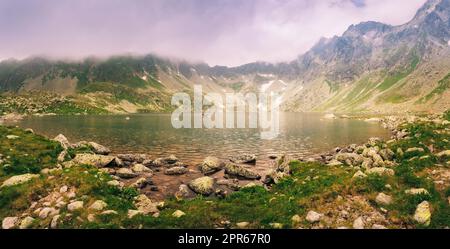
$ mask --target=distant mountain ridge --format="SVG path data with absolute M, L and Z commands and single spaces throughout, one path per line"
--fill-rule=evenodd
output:
M 128 56 L 115 56 L 106 60 L 88 59 L 78 62 L 55 61 L 39 58 L 33 58 L 21 61 L 8 60 L 0 63 L 0 92 L 48 91 L 66 95 L 80 95 L 88 97 L 86 101 L 94 101 L 98 107 L 98 98 L 110 98 L 115 101 L 144 107 L 149 104 L 157 109 L 162 109 L 169 105 L 171 93 L 182 91 L 191 92 L 193 84 L 200 84 L 204 86 L 205 91 L 232 91 L 239 92 L 275 90 L 283 95 L 283 109 L 291 111 L 361 112 L 439 111 L 450 109 L 450 0 L 428 0 L 411 21 L 403 25 L 396 26 L 370 21 L 351 26 L 340 36 L 322 39 L 307 52 L 290 62 L 274 64 L 262 62 L 257 62 L 231 68 L 219 66 L 211 67 L 206 64 L 172 60 L 153 55 L 136 57 Z M 136 108 L 124 108 L 125 113 Z

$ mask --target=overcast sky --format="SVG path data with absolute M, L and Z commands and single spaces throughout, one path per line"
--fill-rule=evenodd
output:
M 22 58 L 34 55 L 44 55 L 60 58 L 80 58 L 91 55 L 104 56 L 127 53 L 140 54 L 152 53 L 195 61 L 203 61 L 213 65 L 226 65 L 233 66 L 255 61 L 265 61 L 274 62 L 291 60 L 307 50 L 322 37 L 329 37 L 342 34 L 350 24 L 371 20 L 396 25 L 408 22 L 426 0 L 0 0 L 0 59 L 13 58 Z

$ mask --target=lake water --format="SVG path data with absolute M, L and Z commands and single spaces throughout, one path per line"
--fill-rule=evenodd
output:
M 329 120 L 323 118 L 323 114 L 284 113 L 280 114 L 280 135 L 274 140 L 261 140 L 259 130 L 253 129 L 175 129 L 171 127 L 170 114 L 157 114 L 131 115 L 128 121 L 125 116 L 118 115 L 104 116 L 61 116 L 27 117 L 18 124 L 21 128 L 32 128 L 36 133 L 45 135 L 52 138 L 59 134 L 63 134 L 73 143 L 81 140 L 92 141 L 108 146 L 116 153 L 146 153 L 156 157 L 165 156 L 173 154 L 185 162 L 198 163 L 205 157 L 209 155 L 224 158 L 241 153 L 250 153 L 258 155 L 258 161 L 263 163 L 267 160 L 268 155 L 284 153 L 296 157 L 307 157 L 317 153 L 326 151 L 338 146 L 343 146 L 353 143 L 363 143 L 370 137 L 388 137 L 389 133 L 378 124 L 355 120 L 343 119 Z

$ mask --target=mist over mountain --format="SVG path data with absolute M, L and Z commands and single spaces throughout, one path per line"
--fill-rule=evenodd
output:
M 191 92 L 193 84 L 201 84 L 206 91 L 227 92 L 276 91 L 283 95 L 283 109 L 291 111 L 376 112 L 419 111 L 440 111 L 450 108 L 450 4 L 450 0 L 429 0 L 408 23 L 396 26 L 370 21 L 350 26 L 342 36 L 321 39 L 316 45 L 293 61 L 275 64 L 260 62 L 251 63 L 237 67 L 211 66 L 205 64 L 169 59 L 154 55 L 138 56 L 117 56 L 102 60 L 90 58 L 77 62 L 61 61 L 42 58 L 32 58 L 24 60 L 7 60 L 0 63 L 0 92 L 20 93 L 30 91 L 46 91 L 69 96 L 82 96 L 85 101 L 91 102 L 97 106 L 106 106 L 103 100 L 113 98 L 125 105 L 145 106 L 149 103 L 157 109 L 165 109 L 170 103 L 171 93 L 182 91 Z M 136 108 L 121 108 L 126 112 L 133 112 Z

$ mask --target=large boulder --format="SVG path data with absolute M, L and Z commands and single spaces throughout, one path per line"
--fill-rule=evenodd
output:
M 90 145 L 94 152 L 94 153 L 103 155 L 107 155 L 112 152 L 111 151 L 110 149 L 104 146 L 94 142 L 89 142 L 88 144 Z
M 205 177 L 201 177 L 193 180 L 188 184 L 189 188 L 195 192 L 195 193 L 205 195 L 207 196 L 212 194 L 214 191 L 214 179 L 210 177 L 206 176 Z
M 29 174 L 30 173 L 26 174 L 20 175 L 10 177 L 10 178 L 4 181 L 0 188 L 17 185 L 28 182 L 29 181 L 35 178 L 39 177 L 39 175 L 37 174 Z
M 231 176 L 239 177 L 252 180 L 256 180 L 261 179 L 261 176 L 258 174 L 245 168 L 245 167 L 239 165 L 228 163 L 225 167 L 225 173 Z
M 98 155 L 92 154 L 82 153 L 84 154 L 76 154 L 75 158 L 72 161 L 73 163 L 78 164 L 82 164 L 91 165 L 100 168 L 117 166 L 116 165 L 115 157 L 111 156 Z
M 225 165 L 221 160 L 215 157 L 208 157 L 203 160 L 203 161 L 199 166 L 200 171 L 204 174 L 211 174 L 221 170 Z
M 242 154 L 244 155 L 239 155 L 230 157 L 230 161 L 234 163 L 241 164 L 255 164 L 256 162 L 256 155 L 252 154 Z

